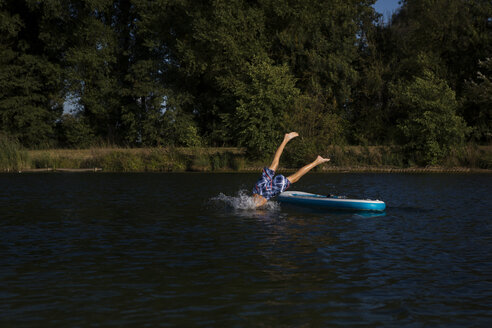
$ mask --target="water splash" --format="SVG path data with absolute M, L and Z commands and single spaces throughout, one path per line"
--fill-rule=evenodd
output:
M 248 194 L 246 190 L 240 190 L 236 196 L 229 196 L 221 193 L 217 196 L 210 199 L 210 201 L 218 204 L 222 204 L 229 208 L 236 210 L 251 211 L 257 209 L 254 199 L 251 195 Z M 269 201 L 259 209 L 265 210 L 274 211 L 279 209 L 279 204 L 273 201 Z

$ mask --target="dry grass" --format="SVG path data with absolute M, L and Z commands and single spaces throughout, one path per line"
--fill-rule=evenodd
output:
M 22 167 L 26 169 L 74 169 L 78 170 L 100 168 L 107 172 L 144 172 L 189 171 L 255 171 L 268 163 L 247 158 L 245 149 L 241 148 L 131 148 L 109 147 L 95 147 L 88 149 L 56 149 L 23 151 L 26 155 Z M 454 149 L 448 158 L 443 162 L 441 167 L 419 167 L 408 160 L 398 147 L 382 146 L 329 146 L 322 155 L 328 156 L 332 159 L 329 165 L 317 168 L 321 172 L 453 172 L 485 171 L 492 171 L 492 145 L 486 146 L 467 145 L 463 147 Z M 286 156 L 282 162 L 282 171 L 294 171 L 298 166 L 289 162 Z M 0 167 L 0 169 L 5 171 L 11 167 Z

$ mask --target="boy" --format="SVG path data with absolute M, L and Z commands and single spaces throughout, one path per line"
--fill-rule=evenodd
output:
M 298 136 L 298 132 L 292 132 L 285 135 L 283 141 L 277 150 L 271 164 L 268 168 L 264 167 L 261 178 L 256 183 L 253 189 L 253 195 L 256 206 L 257 207 L 263 206 L 269 199 L 276 196 L 290 187 L 290 185 L 298 181 L 299 179 L 313 168 L 320 164 L 330 161 L 330 159 L 319 156 L 311 163 L 303 167 L 295 173 L 286 178 L 282 175 L 275 175 L 275 172 L 278 167 L 280 157 L 286 144 L 292 139 Z

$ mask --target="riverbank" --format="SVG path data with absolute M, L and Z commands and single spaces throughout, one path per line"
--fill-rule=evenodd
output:
M 24 150 L 20 149 L 2 153 L 3 158 L 0 162 L 0 172 L 134 172 L 252 172 L 259 171 L 269 160 L 256 160 L 248 158 L 245 149 L 239 148 L 114 148 L 72 149 Z M 331 146 L 325 152 L 332 159 L 329 164 L 315 169 L 320 172 L 351 172 L 414 173 L 441 172 L 445 173 L 492 172 L 492 146 L 477 146 L 473 145 L 454 150 L 441 166 L 423 167 L 408 162 L 398 148 L 382 146 L 365 147 L 361 146 Z M 294 163 L 292 154 L 286 153 L 282 160 L 280 171 L 285 172 L 295 171 L 299 166 Z
M 450 168 L 438 167 L 420 167 L 398 168 L 385 168 L 363 167 L 332 167 L 315 170 L 320 173 L 407 173 L 405 174 L 412 173 L 416 174 L 421 173 L 492 173 L 492 170 L 488 169 L 465 168 L 461 167 Z M 13 172 L 11 173 L 40 173 L 44 172 L 75 173 L 98 172 L 104 172 L 102 168 L 79 169 L 57 168 L 42 168 L 38 169 L 29 169 Z M 242 170 L 232 170 L 210 171 L 200 171 L 203 173 L 210 172 L 214 172 L 231 173 L 229 172 L 245 173 L 260 172 L 263 167 L 259 167 L 255 168 L 246 168 Z M 281 173 L 292 173 L 296 171 L 296 169 L 279 167 L 278 172 Z M 153 172 L 151 171 L 135 171 L 135 173 L 142 172 Z M 178 172 L 198 172 L 196 171 L 175 171 Z M 117 171 L 109 171 L 113 173 Z

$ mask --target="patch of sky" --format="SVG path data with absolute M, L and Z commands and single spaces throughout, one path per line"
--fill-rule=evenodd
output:
M 80 108 L 80 97 L 74 94 L 71 93 L 66 96 L 65 101 L 63 107 L 65 115 L 66 114 L 75 114 Z
M 387 23 L 390 19 L 394 12 L 400 8 L 402 3 L 402 1 L 396 0 L 377 0 L 375 4 L 374 5 L 375 10 L 379 13 L 383 15 L 383 19 L 384 23 Z

